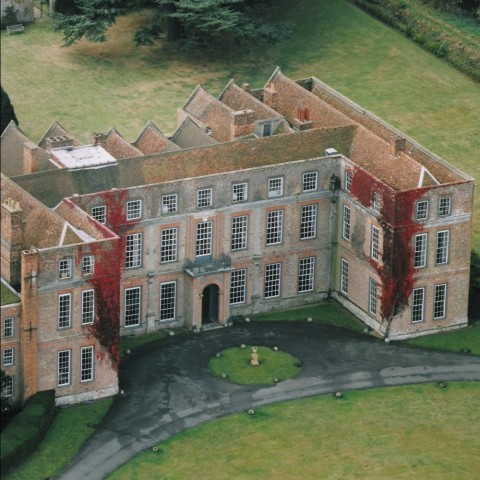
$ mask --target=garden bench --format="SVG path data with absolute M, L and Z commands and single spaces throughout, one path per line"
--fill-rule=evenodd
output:
M 24 26 L 21 24 L 14 24 L 16 25 L 11 25 L 6 27 L 7 31 L 8 34 L 17 33 L 22 33 L 24 30 Z

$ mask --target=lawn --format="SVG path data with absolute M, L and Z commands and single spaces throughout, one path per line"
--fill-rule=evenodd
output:
M 109 477 L 111 480 L 148 479 L 179 480 L 194 478 L 198 480 L 273 478 L 278 480 L 331 479 L 345 479 L 394 480 L 418 478 L 422 479 L 449 480 L 453 478 L 477 478 L 480 467 L 480 439 L 477 422 L 473 421 L 480 410 L 480 383 L 455 383 L 442 388 L 435 384 L 394 387 L 344 393 L 340 400 L 329 394 L 255 409 L 254 416 L 242 413 L 216 420 L 187 431 L 159 445 L 158 452 L 144 452 Z
M 7 476 L 7 480 L 38 480 L 52 478 L 59 473 L 64 466 L 69 462 L 78 451 L 81 446 L 94 431 L 89 424 L 96 424 L 104 417 L 112 402 L 112 398 L 107 398 L 88 404 L 82 404 L 66 408 L 59 409 L 53 422 L 38 450 L 23 464 Z
M 71 48 L 61 48 L 62 38 L 60 34 L 51 32 L 48 20 L 27 28 L 23 35 L 2 35 L 2 83 L 14 104 L 21 128 L 35 140 L 39 139 L 53 120 L 57 120 L 85 142 L 93 131 L 104 131 L 113 125 L 130 141 L 134 141 L 148 120 L 153 120 L 165 134 L 175 131 L 175 109 L 183 105 L 197 84 L 202 83 L 212 94 L 219 94 L 229 79 L 233 77 L 240 83 L 249 82 L 254 89 L 263 86 L 277 64 L 290 78 L 301 78 L 314 75 L 369 110 L 375 113 L 417 140 L 422 144 L 474 177 L 480 178 L 480 163 L 478 159 L 478 135 L 480 131 L 480 86 L 399 34 L 366 14 L 345 0 L 305 0 L 301 2 L 286 2 L 291 8 L 286 16 L 297 24 L 292 38 L 275 45 L 254 49 L 248 55 L 217 58 L 215 54 L 203 55 L 197 52 L 187 55 L 167 46 L 134 48 L 131 40 L 134 28 L 145 20 L 145 12 L 120 19 L 110 32 L 108 42 L 104 44 L 81 43 Z M 475 246 L 480 251 L 480 195 L 475 198 L 476 211 L 474 233 Z M 276 8 L 280 8 L 283 2 L 279 1 Z

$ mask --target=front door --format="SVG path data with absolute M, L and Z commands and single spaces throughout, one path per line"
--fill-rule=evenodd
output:
M 218 322 L 218 299 L 219 289 L 217 285 L 211 284 L 206 287 L 203 291 L 202 300 L 202 324 L 208 324 L 214 322 Z

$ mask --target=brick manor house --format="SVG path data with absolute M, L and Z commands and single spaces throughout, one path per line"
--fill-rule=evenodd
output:
M 260 313 L 335 299 L 381 336 L 400 339 L 466 326 L 474 180 L 313 77 L 294 82 L 276 69 L 264 88 L 256 90 L 230 82 L 217 99 L 198 86 L 177 115 L 177 131 L 166 136 L 150 121 L 133 144 L 128 142 L 114 129 L 93 135 L 91 144 L 83 145 L 55 121 L 36 145 L 12 122 L 2 134 L 2 225 L 1 252 L 2 286 L 15 299 L 1 304 L 2 369 L 11 377 L 5 393 L 17 404 L 39 391 L 55 388 L 58 405 L 114 395 L 118 390 L 119 337 L 185 326 L 195 330 Z

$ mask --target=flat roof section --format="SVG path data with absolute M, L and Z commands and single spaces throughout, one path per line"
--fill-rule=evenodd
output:
M 117 160 L 102 147 L 99 145 L 86 145 L 88 146 L 72 147 L 66 147 L 51 150 L 52 161 L 57 164 L 60 168 L 76 169 L 81 168 L 99 168 L 110 165 L 116 164 Z

